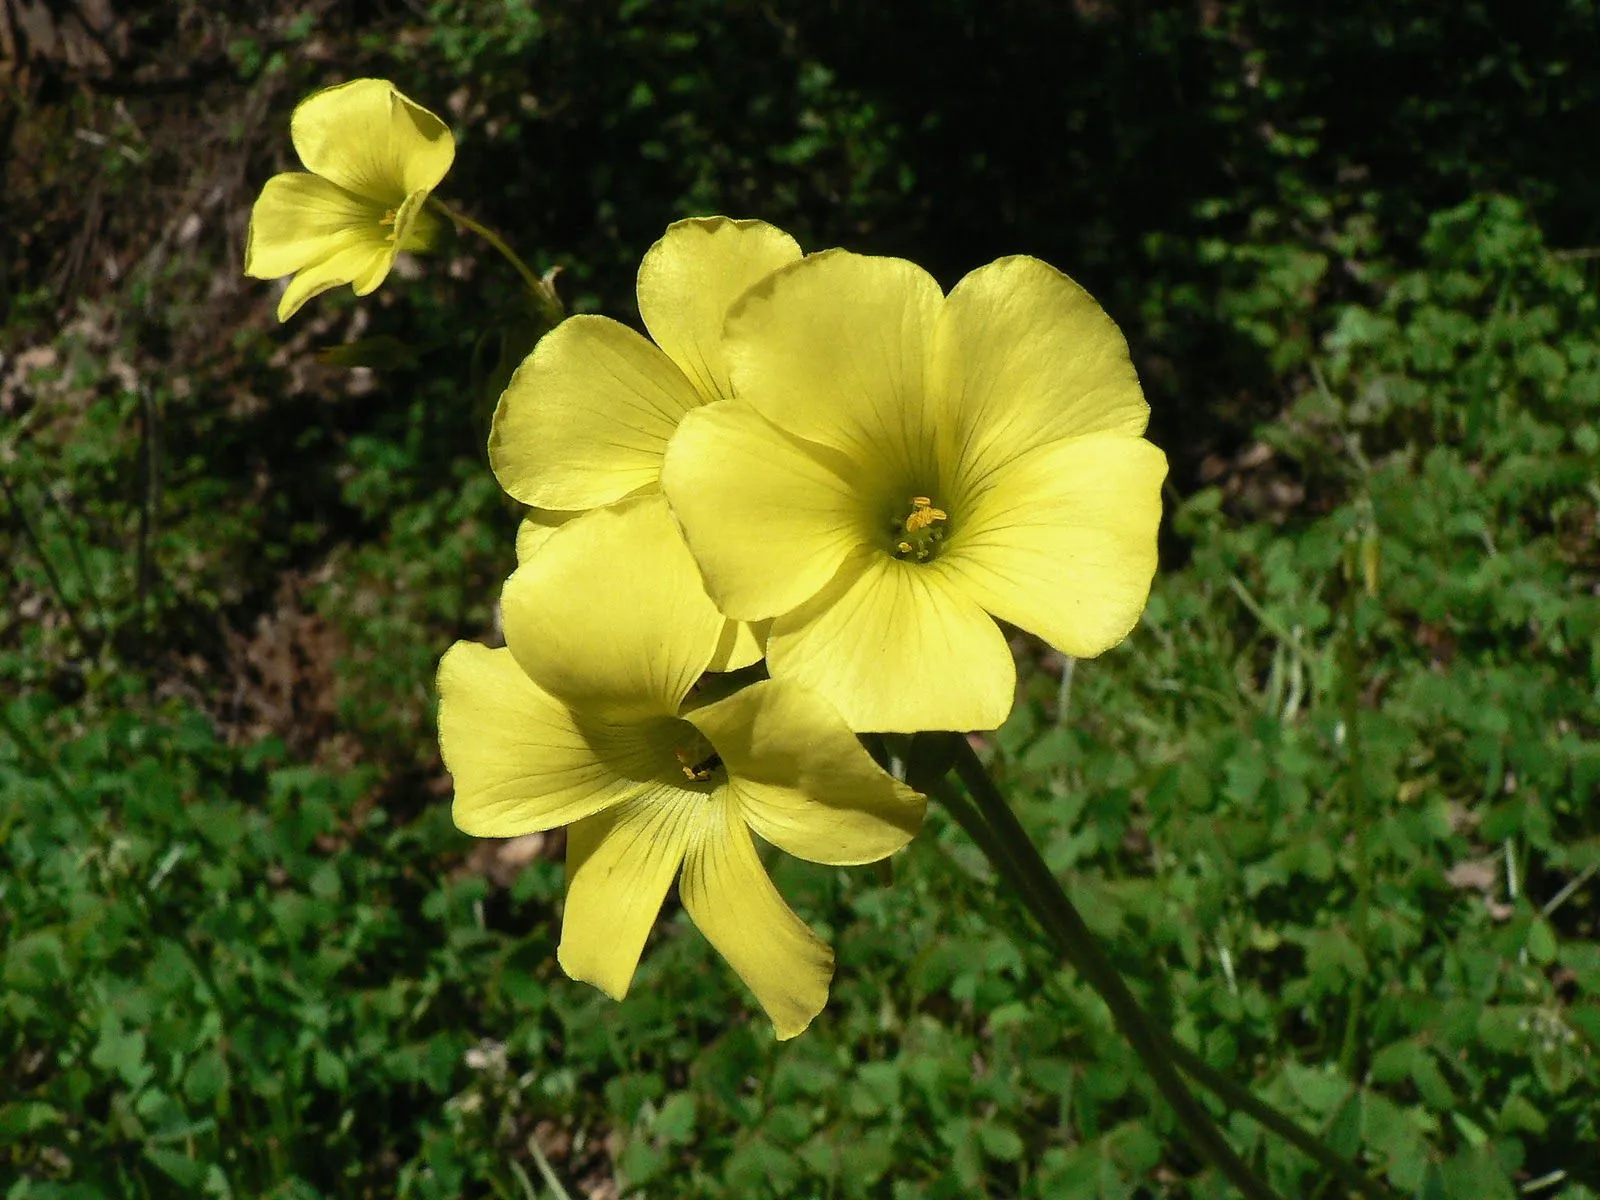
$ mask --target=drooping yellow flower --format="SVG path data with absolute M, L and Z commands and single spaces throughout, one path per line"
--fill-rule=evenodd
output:
M 505 837 L 569 824 L 567 897 L 558 957 L 565 972 L 620 999 L 627 993 L 646 938 L 673 878 L 691 919 L 750 987 L 783 1039 L 799 1033 L 823 1007 L 832 973 L 832 953 L 783 902 L 758 858 L 751 831 L 790 854 L 824 864 L 856 864 L 880 859 L 905 845 L 921 822 L 922 798 L 879 770 L 823 697 L 791 681 L 763 680 L 721 697 L 701 679 L 727 628 L 701 585 L 664 502 L 658 494 L 588 513 L 556 528 L 508 581 L 501 601 L 507 649 L 458 642 L 444 657 L 439 672 L 441 751 L 455 782 L 454 819 L 473 835 Z
M 789 235 L 764 222 L 716 217 L 676 221 L 646 254 L 639 269 L 636 288 L 639 311 L 650 339 L 615 320 L 590 314 L 571 317 L 546 334 L 516 372 L 497 405 L 489 443 L 490 465 L 505 492 L 540 510 L 581 511 L 659 490 L 659 472 L 665 448 L 681 418 L 693 409 L 732 395 L 722 343 L 726 313 L 743 292 L 773 271 L 800 258 L 800 248 Z M 721 668 L 747 665 L 760 657 L 763 631 L 735 622 L 737 638 Z
M 291 124 L 292 142 L 307 171 L 278 174 L 268 181 L 252 210 L 244 273 L 264 280 L 294 275 L 279 303 L 277 317 L 284 322 L 310 298 L 339 284 L 352 283 L 356 295 L 367 295 L 382 283 L 400 250 L 425 249 L 437 232 L 438 220 L 424 205 L 453 163 L 455 142 L 449 129 L 436 115 L 407 98 L 387 80 L 358 79 L 314 93 L 296 107 Z
M 729 316 L 723 349 L 737 397 L 685 416 L 666 453 L 662 484 L 715 601 L 733 619 L 773 619 L 766 649 L 772 676 L 804 683 L 827 696 L 856 730 L 987 729 L 1003 722 L 1014 699 L 1014 663 L 995 618 L 1014 623 L 1071 656 L 1094 656 L 1122 640 L 1140 617 L 1154 571 L 1165 456 L 1142 437 L 1148 414 L 1123 338 L 1113 322 L 1077 284 L 1036 258 L 1011 257 L 977 269 L 945 296 L 931 277 L 908 261 L 829 251 L 784 268 L 747 293 Z

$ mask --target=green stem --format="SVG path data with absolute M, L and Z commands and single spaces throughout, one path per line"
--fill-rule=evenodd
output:
M 1165 1033 L 1158 1031 L 1165 1049 L 1182 1071 L 1218 1096 L 1229 1108 L 1243 1113 L 1296 1148 L 1358 1194 L 1371 1200 L 1393 1200 L 1393 1194 L 1284 1114 Z M 1037 922 L 1060 943 L 1069 965 L 1077 966 L 1076 949 L 1062 931 L 1052 926 L 1046 895 L 1062 891 L 1041 860 L 1034 871 L 1028 871 L 1009 845 L 999 837 L 967 799 L 942 778 L 928 787 L 1017 893 Z M 1062 893 L 1059 902 L 1071 908 L 1071 901 Z M 1023 843 L 1031 852 L 1033 843 L 1024 836 Z M 1020 857 L 1038 857 L 1024 851 Z
M 428 200 L 441 214 L 461 228 L 471 231 L 484 239 L 511 264 L 521 277 L 540 306 L 542 312 L 552 325 L 559 322 L 564 314 L 563 307 L 550 282 L 537 275 L 510 247 L 498 233 L 433 196 Z
M 1043 909 L 1045 930 L 1058 942 L 1065 958 L 1106 1002 L 1115 1023 L 1148 1070 L 1155 1085 L 1189 1135 L 1193 1144 L 1243 1195 L 1254 1200 L 1281 1200 L 1234 1151 L 1209 1113 L 1184 1083 L 1167 1048 L 1167 1040 L 1144 1012 L 1094 938 L 1081 915 L 1057 883 L 965 737 L 953 735 L 960 742 L 955 748 L 954 768 L 989 827 L 993 843 L 1004 847 L 1005 853 L 995 866 Z
M 1363 763 L 1357 669 L 1356 620 L 1357 585 L 1353 578 L 1347 578 L 1344 600 L 1344 627 L 1339 650 L 1341 720 L 1344 730 L 1344 768 L 1349 825 L 1354 842 L 1357 895 L 1354 916 L 1355 944 L 1364 964 L 1369 962 L 1369 926 L 1372 892 L 1372 866 L 1368 837 L 1369 805 L 1362 775 Z M 1355 979 L 1350 995 L 1339 1058 L 1341 1071 L 1349 1078 L 1355 1078 L 1360 1040 L 1360 1028 L 1365 1002 L 1365 975 Z
M 1292 1120 L 1225 1073 L 1213 1067 L 1202 1057 L 1173 1039 L 1167 1038 L 1168 1048 L 1180 1069 L 1214 1094 L 1232 1109 L 1242 1112 L 1323 1167 L 1348 1187 L 1369 1200 L 1394 1200 L 1393 1193 Z
M 98 653 L 100 642 L 90 636 L 74 605 L 70 600 L 40 537 L 34 529 L 4 473 L 0 473 L 0 489 L 4 494 L 9 510 L 13 513 L 24 536 L 33 549 L 60 606 L 86 653 L 92 655 Z
M 565 1188 L 534 1137 L 529 1136 L 526 1145 L 546 1186 L 550 1189 L 556 1200 L 571 1200 L 571 1196 Z

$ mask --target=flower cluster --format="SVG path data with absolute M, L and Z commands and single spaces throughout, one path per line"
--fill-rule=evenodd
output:
M 620 998 L 627 991 L 649 930 L 674 879 L 688 915 L 735 969 L 785 1038 L 801 1031 L 825 1004 L 833 957 L 776 893 L 750 835 L 798 857 L 830 865 L 873 862 L 903 847 L 921 822 L 923 799 L 881 769 L 855 735 L 996 728 L 1014 703 L 1015 667 L 1000 621 L 1022 628 L 1070 656 L 1096 655 L 1120 641 L 1140 617 L 1154 570 L 1164 455 L 1142 437 L 1148 414 L 1121 332 L 1084 289 L 1037 258 L 1011 256 L 973 271 L 948 293 L 912 262 L 832 250 L 806 255 L 790 236 L 763 222 L 714 217 L 676 222 L 644 257 L 636 286 L 644 334 L 604 316 L 572 316 L 543 336 L 499 397 L 488 452 L 502 487 L 531 510 L 517 537 L 518 566 L 501 595 L 506 648 L 457 643 L 439 672 L 441 752 L 455 782 L 454 819 L 465 832 L 498 837 L 568 825 L 568 888 L 559 958 L 565 971 Z M 247 271 L 270 276 L 296 271 L 279 315 L 341 281 L 368 292 L 425 230 L 426 200 L 451 163 L 444 126 L 382 81 L 362 80 L 312 96 L 295 114 L 294 144 L 313 174 L 273 178 L 254 211 Z

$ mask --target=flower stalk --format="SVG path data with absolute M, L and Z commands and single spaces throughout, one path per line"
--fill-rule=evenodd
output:
M 552 327 L 560 322 L 564 315 L 564 307 L 554 288 L 552 277 L 542 277 L 536 274 L 497 232 L 433 196 L 429 204 L 444 217 L 461 229 L 467 230 L 482 238 L 504 258 L 517 272 L 528 288 L 543 317 Z
M 1392 1193 L 1265 1101 L 1209 1064 L 1158 1027 L 1139 1004 L 1044 861 L 963 735 L 941 735 L 955 773 L 972 798 L 968 800 L 944 778 L 929 788 L 963 828 L 1057 946 L 1065 959 L 1105 1001 L 1120 1031 L 1139 1056 L 1196 1147 L 1244 1196 L 1266 1198 L 1277 1196 L 1236 1153 L 1180 1075 L 1180 1070 L 1213 1092 L 1231 1108 L 1242 1111 L 1304 1153 L 1361 1196 L 1374 1200 L 1392 1200 Z
M 1346 544 L 1342 565 L 1343 582 L 1342 625 L 1337 651 L 1339 712 L 1343 731 L 1343 766 L 1347 819 L 1353 834 L 1355 884 L 1354 939 L 1363 964 L 1370 962 L 1369 949 L 1373 870 L 1369 841 L 1365 834 L 1373 818 L 1363 775 L 1365 768 L 1361 730 L 1358 615 L 1359 589 L 1365 588 L 1369 595 L 1376 592 L 1376 542 L 1369 534 L 1359 543 Z M 1338 1060 L 1345 1075 L 1353 1075 L 1357 1066 L 1366 998 L 1365 973 L 1353 981 Z

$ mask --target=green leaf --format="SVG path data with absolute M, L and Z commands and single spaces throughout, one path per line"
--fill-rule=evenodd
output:
M 1514 1094 L 1508 1097 L 1499 1114 L 1498 1126 L 1501 1131 L 1510 1133 L 1525 1132 L 1538 1136 L 1543 1134 L 1549 1125 L 1547 1119 L 1530 1101 L 1520 1094 Z
M 197 1189 L 207 1176 L 207 1164 L 202 1163 L 189 1156 L 163 1146 L 145 1146 L 144 1156 L 164 1174 L 185 1189 Z
M 50 1126 L 63 1123 L 67 1117 L 60 1109 L 42 1101 L 19 1101 L 0 1106 L 0 1144 L 17 1144 L 25 1141 L 28 1137 Z
M 976 1122 L 977 1133 L 984 1151 L 990 1158 L 1003 1162 L 1016 1162 L 1022 1158 L 1025 1150 L 1022 1138 L 1009 1126 L 991 1119 Z
M 653 1134 L 668 1145 L 686 1144 L 692 1140 L 696 1124 L 697 1109 L 694 1096 L 688 1092 L 674 1092 L 666 1097 L 660 1107 L 652 1127 Z
M 900 1100 L 901 1072 L 895 1063 L 865 1063 L 857 1072 L 848 1089 L 846 1103 L 850 1110 L 860 1116 L 876 1116 L 895 1108 Z
M 130 1089 L 136 1090 L 144 1085 L 155 1072 L 145 1061 L 146 1035 L 138 1030 L 124 1030 L 115 1013 L 107 1011 L 102 1018 L 99 1036 L 90 1056 L 91 1063 L 103 1069 L 114 1071 Z
M 350 368 L 364 367 L 382 370 L 412 369 L 417 364 L 420 353 L 419 348 L 396 337 L 386 334 L 363 338 L 352 342 L 322 348 L 316 355 L 317 360 L 325 365 Z
M 1555 934 L 1549 922 L 1542 918 L 1537 918 L 1532 923 L 1528 931 L 1527 948 L 1531 958 L 1542 965 L 1547 965 L 1555 961 L 1559 948 Z

